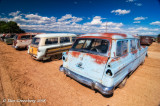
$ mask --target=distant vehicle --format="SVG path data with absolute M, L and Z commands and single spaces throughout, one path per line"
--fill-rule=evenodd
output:
M 140 36 L 140 43 L 141 45 L 150 46 L 153 42 L 153 37 L 149 36 Z
M 160 33 L 157 37 L 157 42 L 160 43 Z
M 31 33 L 25 33 L 23 34 L 18 34 L 14 36 L 13 45 L 14 48 L 17 49 L 24 48 L 28 48 L 28 45 L 31 44 L 32 38 L 37 34 Z
M 9 45 L 9 44 L 13 44 L 14 36 L 17 34 L 7 34 L 4 39 L 4 42 Z
M 72 44 L 74 41 L 76 37 L 76 35 L 75 34 L 63 33 L 51 33 L 49 34 L 39 34 L 34 37 L 30 46 L 29 47 L 28 52 L 31 56 L 33 59 L 38 60 L 56 59 L 60 59 L 62 56 L 62 52 L 67 51 L 71 48 Z
M 124 87 L 125 84 L 128 78 L 140 64 L 143 64 L 145 57 L 147 53 L 148 47 L 140 45 L 140 42 L 138 37 L 124 34 L 112 33 L 96 33 L 94 34 L 85 34 L 77 38 L 75 42 L 69 52 L 64 52 L 62 57 L 63 63 L 64 64 L 60 66 L 60 71 L 65 73 L 66 75 L 71 77 L 79 82 L 91 87 L 92 89 L 96 89 L 104 95 L 112 95 L 114 91 L 117 86 L 120 88 Z
M 3 41 L 4 41 L 4 39 L 7 34 L 0 34 L 0 40 Z

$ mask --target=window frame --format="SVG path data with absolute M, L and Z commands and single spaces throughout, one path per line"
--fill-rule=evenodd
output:
M 44 46 L 52 45 L 56 45 L 59 44 L 59 40 L 58 37 L 54 37 L 52 38 L 47 38 L 45 39 Z M 54 43 L 49 44 L 46 44 L 46 40 L 49 39 L 57 39 L 57 43 L 56 43 L 52 44 Z
M 71 37 L 60 37 L 59 40 L 60 45 L 61 44 L 67 43 L 71 43 Z M 61 42 L 61 38 L 69 38 L 69 42 L 62 42 L 64 43 Z
M 136 50 L 137 50 L 137 44 L 136 39 L 131 39 L 130 42 L 130 52 L 132 52 Z M 132 41 L 134 41 L 133 45 L 134 44 L 135 45 L 135 49 L 133 50 L 132 51 L 133 48 Z
M 129 40 L 128 39 L 124 39 L 124 40 L 117 40 L 116 45 L 116 57 L 120 57 L 128 54 L 129 52 L 129 48 L 128 43 L 129 45 Z M 118 42 L 124 42 L 122 43 L 121 43 L 121 54 L 119 55 L 117 55 L 118 46 Z M 125 41 L 127 42 L 127 46 L 126 49 L 127 47 L 126 51 L 127 50 L 125 54 L 123 53 L 122 52 L 124 52 L 123 48 L 125 47 L 122 47 L 123 43 L 125 43 Z

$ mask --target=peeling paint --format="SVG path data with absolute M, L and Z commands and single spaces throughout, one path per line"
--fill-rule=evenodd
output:
M 87 55 L 96 60 L 94 61 L 98 64 L 106 64 L 108 60 L 108 57 L 98 56 L 100 55 L 88 54 L 87 52 Z
M 72 56 L 78 58 L 81 53 L 80 52 L 72 51 L 71 54 Z

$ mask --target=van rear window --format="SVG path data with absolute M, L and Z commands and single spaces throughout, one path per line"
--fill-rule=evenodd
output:
M 21 40 L 31 39 L 30 38 L 30 36 L 21 36 Z
M 34 45 L 38 45 L 40 41 L 40 38 L 33 38 L 32 41 L 33 46 Z
M 97 39 L 77 39 L 75 43 L 73 45 L 72 49 L 74 50 L 78 50 L 82 52 L 86 52 L 101 53 L 107 53 L 109 45 L 109 42 L 107 40 Z

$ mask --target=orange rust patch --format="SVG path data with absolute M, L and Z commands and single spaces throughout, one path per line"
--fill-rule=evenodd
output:
M 142 48 L 145 48 L 147 46 L 142 46 Z
M 115 58 L 110 61 L 113 62 L 120 60 L 120 57 L 116 58 Z
M 126 54 L 121 57 L 124 58 L 129 55 L 127 54 Z
M 111 37 L 115 35 L 116 35 L 126 38 L 128 36 L 126 34 L 114 33 L 103 33 L 102 36 L 109 37 L 113 38 Z
M 98 56 L 100 55 L 88 54 L 87 52 L 87 55 L 96 60 L 94 61 L 98 64 L 103 64 L 107 63 L 108 59 L 108 57 Z
M 131 52 L 134 54 L 137 53 L 137 50 L 135 50 Z
M 78 58 L 80 54 L 80 52 L 72 51 L 71 54 L 72 56 Z

